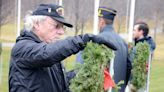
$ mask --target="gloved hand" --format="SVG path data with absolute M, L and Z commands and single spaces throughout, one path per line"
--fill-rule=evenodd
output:
M 113 50 L 117 50 L 116 46 L 111 42 L 108 40 L 104 39 L 104 38 L 97 35 L 89 34 L 83 34 L 85 35 L 80 35 L 85 43 L 86 43 L 90 41 L 95 42 L 93 43 L 103 44 L 112 49 Z

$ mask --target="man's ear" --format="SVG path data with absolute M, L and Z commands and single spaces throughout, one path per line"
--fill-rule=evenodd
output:
M 99 21 L 102 26 L 105 22 L 106 21 L 102 18 L 100 18 Z
M 37 31 L 40 25 L 39 22 L 34 22 L 33 26 L 34 24 L 33 28 L 34 27 L 33 29 Z
M 143 36 L 144 32 L 141 28 L 141 30 L 139 30 L 140 34 L 142 34 Z
M 105 23 L 105 21 L 102 17 L 101 19 L 102 23 Z

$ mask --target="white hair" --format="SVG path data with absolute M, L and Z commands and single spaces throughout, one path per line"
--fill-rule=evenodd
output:
M 26 15 L 24 21 L 24 26 L 27 31 L 29 31 L 33 30 L 34 24 L 34 23 L 38 23 L 36 22 L 40 23 L 44 21 L 45 21 L 45 20 L 47 16 L 39 15 L 32 15 L 32 14 L 30 11 L 29 14 Z

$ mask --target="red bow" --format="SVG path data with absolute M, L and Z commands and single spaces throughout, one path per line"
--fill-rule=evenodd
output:
M 104 90 L 107 90 L 112 87 L 115 87 L 115 83 L 114 82 L 107 69 L 104 69 Z

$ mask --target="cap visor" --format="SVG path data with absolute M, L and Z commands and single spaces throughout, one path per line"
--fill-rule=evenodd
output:
M 64 24 L 66 26 L 72 28 L 73 26 L 73 25 L 65 21 L 65 19 L 61 18 L 52 17 L 53 19 L 59 22 Z

